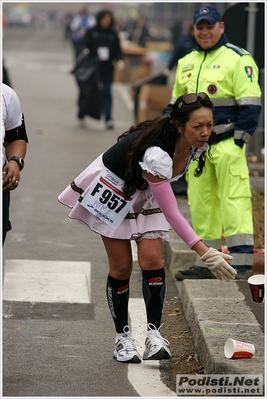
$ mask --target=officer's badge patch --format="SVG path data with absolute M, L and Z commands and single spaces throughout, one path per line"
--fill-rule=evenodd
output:
M 252 83 L 253 75 L 253 68 L 251 66 L 247 66 L 245 67 L 245 71 L 247 75 L 247 76 L 251 81 Z
M 194 65 L 192 64 L 188 64 L 184 66 L 182 70 L 182 72 L 185 72 L 193 69 L 194 67 Z
M 207 88 L 209 94 L 215 94 L 217 91 L 217 89 L 216 85 L 212 84 L 208 86 L 208 90 Z

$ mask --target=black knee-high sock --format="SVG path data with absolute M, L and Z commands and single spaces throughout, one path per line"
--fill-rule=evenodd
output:
M 165 289 L 166 285 L 165 280 L 165 271 L 163 267 L 162 269 L 149 271 L 142 270 L 142 277 L 143 275 L 142 283 L 143 295 L 145 302 L 147 317 L 147 322 L 154 324 L 156 328 L 160 327 L 163 306 L 165 295 Z
M 128 323 L 128 313 L 129 291 L 129 279 L 123 280 L 118 280 L 114 278 L 109 275 L 107 281 L 106 291 L 109 308 L 115 324 L 116 332 L 119 333 L 123 333 L 123 329 Z

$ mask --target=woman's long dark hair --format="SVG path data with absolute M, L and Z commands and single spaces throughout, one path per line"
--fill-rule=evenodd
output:
M 200 108 L 205 107 L 211 109 L 213 112 L 213 104 L 209 98 L 198 98 L 196 102 L 187 105 L 184 103 L 179 109 L 183 96 L 181 96 L 174 103 L 170 113 L 167 117 L 161 117 L 151 120 L 144 121 L 130 127 L 130 129 L 118 137 L 118 142 L 122 139 L 135 131 L 140 130 L 141 132 L 133 142 L 130 151 L 126 154 L 127 162 L 127 167 L 124 178 L 125 182 L 123 190 L 127 198 L 131 195 L 138 189 L 143 189 L 147 187 L 147 183 L 142 176 L 142 169 L 139 164 L 142 159 L 145 152 L 148 148 L 153 146 L 166 147 L 173 145 L 174 146 L 179 134 L 177 128 L 177 124 L 183 129 L 188 121 L 192 112 Z M 205 166 L 206 152 L 197 159 L 197 166 L 195 172 L 195 176 L 197 177 L 201 175 Z M 210 157 L 210 145 L 214 143 L 216 135 L 213 131 L 207 143 L 209 144 L 208 152 Z

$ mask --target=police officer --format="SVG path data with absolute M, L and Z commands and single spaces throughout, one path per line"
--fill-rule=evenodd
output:
M 188 197 L 193 227 L 196 232 L 204 239 L 206 245 L 220 250 L 222 230 L 226 237 L 226 244 L 233 258 L 230 263 L 237 271 L 237 278 L 247 278 L 252 272 L 254 244 L 252 210 L 250 182 L 246 156 L 246 144 L 254 132 L 257 126 L 261 109 L 261 92 L 258 82 L 258 68 L 252 56 L 245 50 L 229 42 L 224 32 L 224 23 L 220 14 L 214 6 L 203 6 L 195 11 L 194 18 L 194 33 L 197 43 L 196 48 L 179 60 L 176 73 L 171 102 L 172 105 L 178 96 L 192 92 L 207 92 L 214 105 L 214 129 L 216 133 L 216 143 L 212 149 L 212 159 L 207 158 L 205 172 L 198 178 L 194 177 L 195 166 L 193 162 L 189 168 L 187 177 L 188 183 Z M 189 269 L 178 271 L 175 276 L 179 281 L 188 278 L 198 279 L 205 278 L 215 278 L 197 256 L 195 265 Z

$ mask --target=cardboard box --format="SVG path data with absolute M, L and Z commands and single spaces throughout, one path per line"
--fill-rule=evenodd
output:
M 135 66 L 130 68 L 130 76 L 131 96 L 133 100 L 135 95 L 135 90 L 133 87 L 137 81 L 151 75 L 152 71 L 151 65 L 145 66 L 147 65 L 138 65 L 140 66 Z
M 147 65 L 141 65 L 137 66 L 131 67 L 130 72 L 130 85 L 133 86 L 137 81 L 146 77 L 150 76 L 152 72 L 151 65 L 145 66 Z
M 138 98 L 137 111 L 137 122 L 144 121 L 150 119 L 154 119 L 162 114 L 162 111 L 166 108 L 169 103 L 171 99 L 171 94 L 172 92 L 170 87 L 166 85 L 160 85 L 146 84 L 141 87 Z
M 172 43 L 168 42 L 159 42 L 153 41 L 151 42 L 146 42 L 146 47 L 149 51 L 151 49 L 156 50 L 169 52 L 173 52 L 172 51 L 174 47 Z
M 114 82 L 127 83 L 129 82 L 130 76 L 130 60 L 128 57 L 124 57 L 125 66 L 123 70 L 119 71 L 121 70 L 116 69 L 116 65 L 115 63 L 114 76 Z
M 124 57 L 125 67 L 122 71 L 120 71 L 116 68 L 116 64 L 115 62 L 114 78 L 114 82 L 128 83 L 132 86 L 139 80 L 143 78 L 151 75 L 151 65 L 145 65 L 141 64 L 136 66 L 132 66 L 131 63 L 131 59 L 128 57 Z

